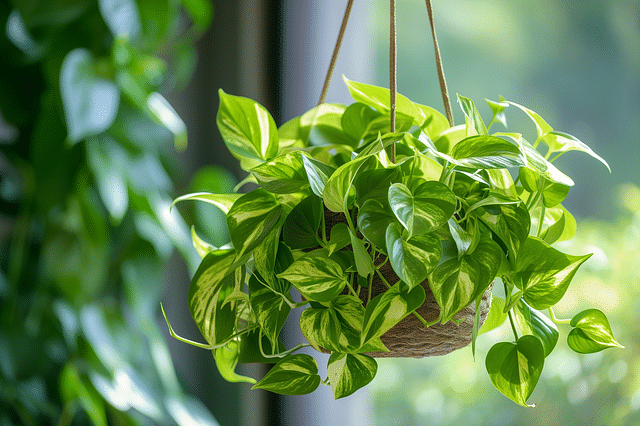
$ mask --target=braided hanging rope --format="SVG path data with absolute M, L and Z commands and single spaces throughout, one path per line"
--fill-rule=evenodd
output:
M 451 127 L 454 127 L 454 122 L 450 98 L 449 98 L 445 76 L 439 46 L 437 40 L 432 7 L 431 0 L 426 0 L 426 5 L 433 39 L 437 69 L 441 92 L 445 110 L 447 118 Z
M 336 42 L 328 70 L 325 79 L 318 104 L 319 105 L 324 103 L 332 75 L 334 70 L 338 55 L 346 30 L 347 24 L 353 4 L 353 0 L 348 0 L 344 16 L 342 22 L 337 41 Z

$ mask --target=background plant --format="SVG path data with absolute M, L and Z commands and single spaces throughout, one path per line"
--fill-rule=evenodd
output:
M 181 390 L 164 337 L 154 323 L 162 291 L 163 269 L 175 247 L 193 268 L 195 261 L 186 226 L 178 214 L 166 214 L 178 172 L 172 164 L 174 148 L 183 149 L 186 143 L 186 127 L 160 92 L 180 88 L 189 80 L 196 61 L 194 42 L 209 25 L 213 11 L 209 1 L 141 1 L 77 0 L 68 2 L 50 1 L 3 2 L 0 8 L 0 24 L 6 37 L 1 37 L 0 110 L 2 114 L 0 146 L 0 418 L 1 424 L 217 424 L 201 403 Z

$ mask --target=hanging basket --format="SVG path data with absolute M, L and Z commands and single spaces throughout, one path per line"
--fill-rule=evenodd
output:
M 418 358 L 445 355 L 471 344 L 475 312 L 475 303 L 472 303 L 457 314 L 445 324 L 437 323 L 427 327 L 414 315 L 409 315 L 380 337 L 389 352 L 377 352 L 367 353 L 370 357 L 379 358 Z M 440 316 L 440 308 L 432 293 L 427 280 L 421 283 L 426 295 L 424 303 L 415 312 L 428 322 L 433 322 Z M 371 297 L 368 296 L 368 288 L 362 286 L 359 296 L 366 308 L 367 301 L 387 291 L 387 286 L 376 273 L 371 284 Z M 479 327 L 485 322 L 490 309 L 493 283 L 484 292 L 479 306 L 480 310 Z M 397 283 L 400 279 L 394 271 L 390 263 L 385 257 L 380 260 L 378 264 L 384 263 L 379 271 L 388 283 Z M 327 233 L 338 223 L 347 223 L 343 213 L 335 213 L 325 208 L 325 227 Z M 344 250 L 351 250 L 351 246 L 347 246 Z

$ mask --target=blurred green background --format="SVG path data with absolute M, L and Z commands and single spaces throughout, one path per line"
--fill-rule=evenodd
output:
M 538 111 L 555 129 L 576 135 L 610 163 L 612 174 L 590 157 L 569 152 L 558 163 L 577 182 L 565 203 L 578 219 L 578 236 L 562 248 L 573 254 L 595 253 L 577 275 L 557 314 L 569 316 L 588 306 L 604 310 L 623 349 L 576 357 L 563 342 L 549 359 L 532 400 L 540 405 L 535 410 L 517 407 L 492 388 L 484 367 L 483 357 L 502 330 L 481 337 L 475 363 L 468 348 L 445 357 L 420 360 L 383 360 L 373 384 L 346 400 L 334 402 L 328 392 L 305 397 L 283 398 L 222 383 L 210 353 L 170 340 L 158 308 L 161 300 L 178 333 L 200 341 L 186 307 L 188 280 L 198 259 L 190 246 L 187 222 L 215 244 L 223 244 L 227 237 L 215 210 L 193 204 L 168 213 L 169 200 L 183 193 L 201 190 L 226 192 L 242 177 L 214 127 L 218 88 L 258 100 L 270 110 L 279 124 L 315 106 L 347 0 L 15 0 L 0 5 L 0 424 L 206 424 L 239 425 L 315 424 L 332 425 L 498 424 L 503 425 L 640 424 L 640 414 L 640 181 L 640 2 L 628 0 L 578 2 L 566 0 L 434 0 L 435 19 L 450 92 L 470 96 L 488 117 L 481 99 L 502 96 Z M 327 101 L 351 102 L 339 75 L 382 86 L 388 85 L 388 1 L 356 1 Z M 424 1 L 404 0 L 398 3 L 398 89 L 411 99 L 442 110 Z M 535 128 L 523 114 L 509 110 L 508 119 L 514 128 Z M 264 372 L 257 367 L 247 367 L 256 378 Z M 464 120 L 454 104 L 457 123 Z

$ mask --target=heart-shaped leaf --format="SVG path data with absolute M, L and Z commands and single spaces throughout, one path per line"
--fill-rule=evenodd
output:
M 228 149 L 235 157 L 239 159 L 244 170 L 248 170 L 268 160 L 275 158 L 278 153 L 278 130 L 273 118 L 265 108 L 253 100 L 244 97 L 229 95 L 220 88 L 219 93 L 220 103 L 216 119 L 217 126 Z
M 370 342 L 380 337 L 404 318 L 423 304 L 426 296 L 423 286 L 417 286 L 410 290 L 403 282 L 399 282 L 383 293 L 377 296 L 370 301 L 366 308 L 363 323 L 362 342 L 361 346 L 365 346 Z
M 537 337 L 530 335 L 521 337 L 516 343 L 506 342 L 496 343 L 487 354 L 485 364 L 492 383 L 506 397 L 523 406 L 528 406 L 527 401 L 533 392 L 538 381 L 544 365 L 544 347 Z
M 356 190 L 356 201 L 358 206 L 362 206 L 368 199 L 373 199 L 386 203 L 389 188 L 392 184 L 400 181 L 401 173 L 397 166 L 392 168 L 388 168 L 367 170 L 359 173 L 353 183 Z
M 508 250 L 509 259 L 514 262 L 516 256 L 529 233 L 531 221 L 528 210 L 522 202 L 517 204 L 486 206 L 475 210 L 478 217 L 491 231 L 495 233 L 504 244 Z
M 391 185 L 388 192 L 389 202 L 392 210 L 400 222 L 409 232 L 410 236 L 432 232 L 448 221 L 455 209 L 456 205 L 455 195 L 445 184 L 435 181 L 428 181 L 421 184 L 412 192 L 406 185 L 400 183 Z
M 339 295 L 347 284 L 347 279 L 345 274 L 339 264 L 332 260 L 326 257 L 310 254 L 297 260 L 283 272 L 276 277 L 288 280 L 307 299 L 320 302 L 327 302 Z
M 522 246 L 518 254 L 513 275 L 513 281 L 518 288 L 523 290 L 525 301 L 534 308 L 539 310 L 546 309 L 556 304 L 563 296 L 578 269 L 591 255 L 577 256 L 568 255 L 553 248 L 543 241 L 535 237 L 529 236 Z
M 379 201 L 371 199 L 366 201 L 358 211 L 358 228 L 369 242 L 375 245 L 379 249 L 386 253 L 386 231 L 389 225 L 398 222 L 392 212 L 386 209 Z
M 575 327 L 569 334 L 567 340 L 570 348 L 576 352 L 585 354 L 598 352 L 611 347 L 615 347 L 624 348 L 614 338 L 609 322 L 604 313 L 596 309 L 587 309 L 574 316 L 571 321 L 570 326 Z
M 394 270 L 400 279 L 406 283 L 411 289 L 424 281 L 428 275 L 438 264 L 441 258 L 442 248 L 440 240 L 433 234 L 425 234 L 415 235 L 410 239 L 402 236 L 402 228 L 400 224 L 396 222 L 389 225 L 386 232 L 386 245 L 389 259 Z
M 299 395 L 311 393 L 319 386 L 321 378 L 318 374 L 318 367 L 314 358 L 309 355 L 303 354 L 296 354 L 287 356 L 278 362 L 252 389 L 264 389 L 276 393 L 287 395 Z
M 90 51 L 83 48 L 78 48 L 69 52 L 63 61 L 60 71 L 60 87 L 68 133 L 68 142 L 75 143 L 89 136 L 98 134 L 108 129 L 113 123 L 116 117 L 120 100 L 120 92 L 115 84 L 96 75 L 94 69 L 94 60 Z
M 349 135 L 355 140 L 360 141 L 363 137 L 371 121 L 376 118 L 382 115 L 381 113 L 362 103 L 357 102 L 348 106 L 342 116 L 341 123 L 343 131 Z
M 329 256 L 335 252 L 351 244 L 351 233 L 346 223 L 336 223 L 330 231 L 330 239 L 329 243 L 327 247 L 329 251 Z
M 501 248 L 490 238 L 483 236 L 472 254 L 466 254 L 460 258 L 454 257 L 443 260 L 429 276 L 429 285 L 436 301 L 442 310 L 440 318 L 442 323 L 449 321 L 453 316 L 473 302 L 484 292 L 494 279 L 501 263 L 502 256 Z
M 240 257 L 254 249 L 271 231 L 278 222 L 282 211 L 282 207 L 274 196 L 263 189 L 259 188 L 241 196 L 233 205 L 227 214 L 227 223 L 231 239 Z
M 339 212 L 346 213 L 348 209 L 347 201 L 350 191 L 354 191 L 352 188 L 352 183 L 359 171 L 363 171 L 368 169 L 375 165 L 376 160 L 374 156 L 360 156 L 355 159 L 343 165 L 336 170 L 327 181 L 323 191 L 322 197 L 327 208 L 333 212 Z
M 556 325 L 546 316 L 542 313 L 530 307 L 524 300 L 520 299 L 516 305 L 515 314 L 516 322 L 523 335 L 534 335 L 540 340 L 543 345 L 545 353 L 545 357 L 551 353 L 557 342 L 559 335 Z
M 366 355 L 358 354 L 332 353 L 329 359 L 327 369 L 329 381 L 331 385 L 335 399 L 343 398 L 352 394 L 372 381 L 377 372 L 377 362 L 372 358 Z
M 307 177 L 303 161 L 299 153 L 295 152 L 291 152 L 286 154 L 265 162 L 251 170 L 260 186 L 271 193 L 284 194 L 299 192 L 309 187 L 309 181 Z

